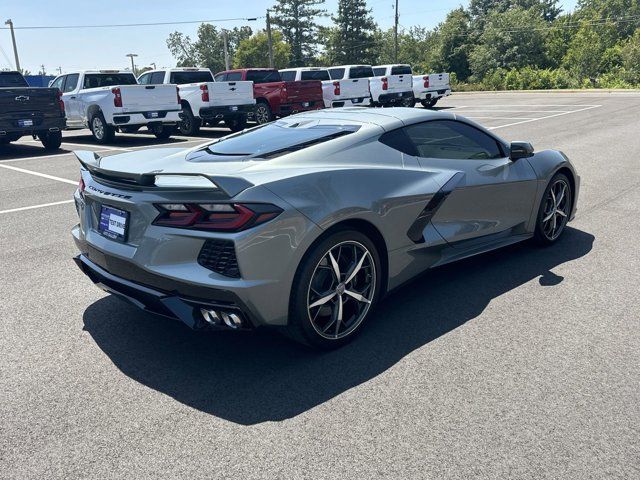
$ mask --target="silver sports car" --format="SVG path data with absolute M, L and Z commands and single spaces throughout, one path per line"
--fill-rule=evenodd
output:
M 94 283 L 145 310 L 177 319 L 194 328 L 250 329 L 262 326 L 278 327 L 291 338 L 322 349 L 338 346 L 353 338 L 382 296 L 430 268 L 532 238 L 543 245 L 556 242 L 575 213 L 580 179 L 565 154 L 551 150 L 537 152 L 526 142 L 508 143 L 477 124 L 455 114 L 408 108 L 368 109 L 354 107 L 303 113 L 234 134 L 192 149 L 170 148 L 145 150 L 104 157 L 88 151 L 75 152 L 81 164 L 81 181 L 74 197 L 81 222 L 71 232 L 81 253 L 75 261 Z

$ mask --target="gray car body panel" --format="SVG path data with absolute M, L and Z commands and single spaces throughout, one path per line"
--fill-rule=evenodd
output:
M 492 160 L 447 160 L 413 157 L 377 141 L 382 134 L 410 124 L 432 120 L 457 120 L 476 126 L 508 148 L 508 143 L 474 123 L 453 114 L 419 109 L 376 109 L 348 108 L 303 113 L 277 121 L 284 128 L 302 128 L 318 124 L 358 125 L 356 132 L 268 160 L 250 155 L 231 161 L 207 152 L 202 146 L 189 149 L 151 149 L 100 158 L 92 152 L 75 152 L 84 167 L 82 173 L 86 188 L 83 196 L 75 192 L 81 222 L 72 232 L 78 246 L 86 254 L 89 245 L 103 254 L 128 262 L 150 274 L 200 287 L 230 291 L 240 297 L 257 325 L 286 325 L 294 276 L 306 252 L 326 232 L 347 221 L 365 222 L 378 231 L 385 243 L 388 275 L 385 290 L 393 289 L 429 268 L 532 237 L 540 199 L 551 177 L 564 167 L 573 175 L 577 191 L 580 180 L 568 159 L 560 152 L 547 150 L 514 162 L 507 158 Z M 271 203 L 284 211 L 272 221 L 241 232 L 227 233 L 180 229 L 151 225 L 158 213 L 153 203 L 206 202 L 212 199 L 236 203 Z M 217 191 L 202 189 L 123 189 L 105 184 L 90 174 L 91 168 L 116 175 L 186 174 L 207 176 L 220 187 Z M 212 237 L 233 240 L 242 278 L 229 278 L 200 266 L 196 260 L 204 241 Z M 130 211 L 130 232 L 126 243 L 116 242 L 96 232 L 100 204 Z M 435 195 L 454 177 L 456 184 L 422 231 L 422 239 L 417 242 L 408 237 L 408 231 Z M 207 145 L 211 153 L 221 139 Z

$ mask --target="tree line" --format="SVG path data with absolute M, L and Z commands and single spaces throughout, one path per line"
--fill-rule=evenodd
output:
M 451 72 L 457 89 L 509 89 L 597 87 L 608 88 L 626 88 L 640 85 L 640 0 L 579 0 L 574 12 L 562 12 L 558 0 L 471 0 L 467 8 L 461 7 L 450 11 L 445 20 L 432 29 L 416 26 L 398 31 L 398 53 L 395 59 L 394 29 L 379 29 L 365 0 L 339 0 L 337 11 L 330 14 L 324 7 L 324 0 L 277 0 L 270 11 L 275 68 L 356 64 L 410 63 L 416 73 Z M 179 32 L 171 33 L 166 43 L 180 66 L 205 66 L 215 72 L 225 69 L 222 30 L 210 24 L 201 24 L 194 40 Z M 268 37 L 264 30 L 255 32 L 248 26 L 227 30 L 229 53 L 234 67 L 265 67 L 268 62 Z M 331 19 L 329 27 L 319 23 L 324 16 Z M 404 11 L 401 18 L 411 16 L 411 11 Z

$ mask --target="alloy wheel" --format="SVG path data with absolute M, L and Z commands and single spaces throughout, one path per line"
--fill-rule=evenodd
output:
M 255 112 L 255 118 L 257 123 L 260 124 L 264 124 L 269 122 L 269 113 L 266 106 L 264 105 L 258 105 Z
M 310 321 L 313 327 L 320 336 L 333 340 L 343 338 L 355 330 L 365 317 L 372 303 L 376 288 L 376 272 L 375 263 L 370 251 L 361 243 L 354 241 L 345 241 L 334 246 L 323 255 L 316 266 L 311 278 L 307 296 L 307 308 Z
M 97 139 L 102 140 L 104 137 L 105 131 L 103 123 L 99 116 L 97 116 L 93 118 L 92 123 L 92 128 L 93 132 Z
M 552 241 L 559 237 L 563 230 L 567 222 L 570 213 L 571 203 L 570 199 L 571 191 L 569 186 L 565 180 L 561 178 L 555 181 L 550 188 L 544 201 L 544 205 L 542 219 L 542 231 L 546 238 Z

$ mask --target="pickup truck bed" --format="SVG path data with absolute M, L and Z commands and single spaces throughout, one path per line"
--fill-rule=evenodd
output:
M 61 130 L 66 127 L 64 107 L 60 99 L 61 95 L 58 89 L 29 87 L 25 80 L 19 72 L 0 72 L 0 145 L 15 141 L 26 135 L 39 138 L 47 149 L 58 149 L 61 143 Z
M 440 98 L 447 96 L 451 94 L 450 77 L 448 73 L 436 73 L 438 74 L 418 75 L 413 75 L 413 87 L 415 99 L 421 102 L 423 106 L 428 108 L 434 106 Z

